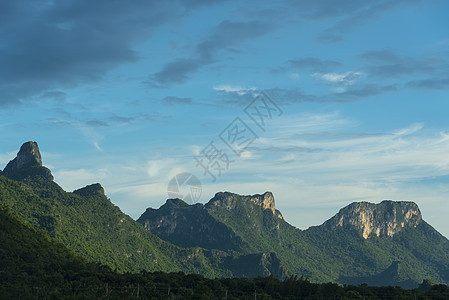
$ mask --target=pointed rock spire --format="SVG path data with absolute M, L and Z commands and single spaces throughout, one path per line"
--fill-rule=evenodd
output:
M 42 175 L 48 179 L 53 180 L 50 170 L 42 166 L 42 160 L 38 145 L 36 142 L 29 141 L 25 143 L 21 146 L 20 150 L 17 155 L 13 160 L 9 162 L 3 171 L 3 175 L 12 179 L 19 180 L 32 175 Z

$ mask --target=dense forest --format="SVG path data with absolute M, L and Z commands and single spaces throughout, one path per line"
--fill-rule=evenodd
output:
M 37 230 L 20 217 L 16 215 L 5 205 L 0 205 L 0 298 L 5 299 L 449 299 L 449 287 L 445 285 L 436 285 L 426 279 L 418 289 L 406 290 L 399 287 L 370 287 L 366 285 L 340 285 L 333 283 L 313 283 L 302 277 L 292 276 L 284 280 L 272 276 L 252 278 L 207 278 L 196 274 L 152 272 L 120 273 L 102 264 L 89 262 L 75 254 L 61 243 L 49 237 L 45 231 Z

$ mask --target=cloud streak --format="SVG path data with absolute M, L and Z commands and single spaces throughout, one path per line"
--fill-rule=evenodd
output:
M 357 101 L 389 92 L 395 91 L 397 87 L 393 85 L 365 84 L 359 85 L 353 85 L 352 79 L 348 78 L 346 80 L 342 79 L 343 85 L 343 89 L 336 89 L 336 92 L 326 93 L 320 94 L 306 93 L 299 89 L 279 88 L 277 87 L 263 90 L 277 103 L 281 105 L 290 105 L 302 103 L 348 103 Z M 254 97 L 254 93 L 247 93 L 232 91 L 220 90 L 219 98 L 220 103 L 236 104 L 249 103 Z
M 313 74 L 313 76 L 330 82 L 337 83 L 348 86 L 355 84 L 359 79 L 363 77 L 364 74 L 360 72 L 356 72 L 350 71 L 351 72 L 339 73 L 334 72 L 321 74 L 317 73 Z
M 194 52 L 191 57 L 175 60 L 164 65 L 161 70 L 152 76 L 153 82 L 149 84 L 154 87 L 166 87 L 176 83 L 183 83 L 202 67 L 215 63 L 219 60 L 218 53 L 231 50 L 232 47 L 238 46 L 250 40 L 255 39 L 266 34 L 274 29 L 273 25 L 267 22 L 255 21 L 241 22 L 237 22 L 226 20 L 217 25 L 212 31 L 208 38 L 196 45 Z

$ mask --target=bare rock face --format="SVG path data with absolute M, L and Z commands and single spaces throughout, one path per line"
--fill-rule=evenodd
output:
M 261 207 L 264 210 L 268 209 L 276 216 L 281 219 L 283 218 L 281 213 L 275 209 L 275 202 L 273 194 L 268 191 L 261 195 L 259 194 L 248 196 L 243 196 L 227 192 L 220 192 L 215 195 L 206 206 L 210 206 L 211 205 L 215 206 L 219 206 L 228 210 L 232 210 L 236 208 L 239 201 L 241 202 L 248 203 Z
M 9 162 L 4 171 L 7 173 L 13 172 L 25 167 L 42 166 L 42 160 L 40 152 L 38 146 L 36 142 L 26 142 L 21 146 L 20 150 L 15 159 Z
M 17 155 L 13 160 L 8 163 L 3 172 L 3 175 L 12 179 L 20 180 L 28 176 L 37 175 L 43 176 L 48 179 L 53 180 L 50 170 L 42 166 L 42 160 L 39 148 L 36 142 L 30 142 L 32 141 L 24 143 L 21 147 Z
M 339 211 L 335 216 L 324 223 L 324 225 L 331 229 L 346 228 L 354 227 L 360 230 L 365 240 L 372 235 L 379 237 L 392 237 L 406 227 L 417 227 L 422 221 L 422 216 L 417 203 L 406 201 L 384 201 L 376 204 L 365 202 L 358 202 L 350 204 Z
M 270 192 L 266 192 L 262 195 L 255 195 L 250 198 L 250 201 L 255 204 L 262 207 L 264 209 L 268 209 L 275 213 L 275 203 L 273 194 Z

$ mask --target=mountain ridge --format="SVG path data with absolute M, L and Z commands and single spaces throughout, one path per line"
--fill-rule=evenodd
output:
M 437 285 L 426 279 L 417 289 L 407 290 L 389 287 L 377 288 L 364 285 L 349 285 L 343 286 L 331 283 L 314 284 L 303 278 L 291 277 L 285 280 L 280 280 L 271 276 L 252 278 L 229 278 L 209 279 L 199 275 L 185 274 L 181 272 L 171 273 L 140 271 L 142 272 L 120 274 L 101 264 L 89 262 L 71 251 L 61 243 L 51 238 L 43 231 L 38 231 L 27 222 L 15 214 L 6 206 L 0 204 L 0 283 L 0 295 L 5 299 L 32 299 L 36 298 L 53 299 L 93 299 L 98 298 L 125 299 L 146 298 L 146 296 L 159 299 L 166 298 L 169 291 L 171 298 L 193 299 L 230 298 L 252 298 L 255 293 L 257 298 L 310 298 L 331 299 L 336 298 L 359 298 L 368 294 L 372 297 L 385 298 L 386 294 L 391 298 L 419 298 L 446 299 L 449 295 L 449 286 Z M 395 261 L 386 271 L 378 275 L 387 278 L 395 278 L 400 275 L 402 267 Z M 277 262 L 272 259 L 272 254 L 266 254 L 254 259 L 267 262 L 271 261 L 274 269 Z M 240 268 L 237 261 L 236 267 Z
M 275 206 L 275 199 L 271 192 L 252 195 L 240 195 L 229 192 L 219 192 L 207 203 L 190 205 L 179 199 L 169 199 L 158 209 L 148 208 L 136 222 L 126 215 L 107 198 L 103 187 L 98 182 L 68 193 L 54 182 L 50 170 L 43 167 L 37 143 L 29 142 L 23 145 L 16 158 L 7 164 L 7 174 L 0 175 L 0 203 L 6 204 L 18 215 L 29 222 L 36 228 L 46 230 L 52 238 L 56 238 L 78 254 L 90 260 L 106 264 L 123 272 L 140 270 L 183 271 L 189 273 L 200 273 L 208 277 L 225 276 L 262 276 L 272 274 L 284 278 L 289 274 L 307 277 L 316 282 L 340 282 L 344 279 L 357 280 L 372 280 L 373 284 L 382 283 L 383 274 L 396 274 L 390 268 L 395 260 L 406 267 L 400 276 L 392 276 L 390 283 L 394 285 L 417 284 L 425 278 L 438 282 L 449 283 L 449 241 L 423 220 L 418 206 L 412 202 L 384 201 L 378 204 L 355 202 L 343 208 L 334 216 L 320 225 L 301 230 L 289 224 Z
M 301 230 L 289 224 L 282 218 L 273 213 L 274 199 L 270 193 L 243 196 L 227 192 L 218 192 L 208 203 L 191 205 L 187 204 L 172 206 L 169 212 L 161 208 L 148 210 L 138 220 L 148 230 L 168 241 L 185 246 L 197 246 L 209 249 L 234 250 L 246 253 L 261 251 L 274 251 L 293 273 L 307 276 L 318 281 L 341 281 L 351 279 L 355 283 L 361 278 L 382 283 L 383 274 L 395 261 L 399 261 L 404 265 L 412 265 L 417 270 L 409 270 L 401 277 L 391 277 L 392 283 L 406 287 L 419 283 L 423 276 L 428 276 L 449 282 L 449 241 L 424 221 L 416 203 L 408 201 L 383 201 L 377 204 L 365 202 L 354 202 L 343 208 L 336 214 L 321 225 Z M 210 244 L 208 239 L 192 238 L 192 231 L 195 237 L 216 237 L 221 243 Z M 269 195 L 270 202 L 263 206 L 263 195 Z M 421 240 L 419 247 L 410 243 L 414 238 Z M 437 249 L 425 249 L 427 245 L 438 244 Z M 433 269 L 432 265 L 441 265 Z M 146 215 L 150 210 L 152 215 Z M 164 226 L 159 226 L 162 220 Z M 317 266 L 316 261 L 321 261 Z
M 264 276 L 272 274 L 283 278 L 288 274 L 275 253 L 265 252 L 246 254 L 203 249 L 196 247 L 182 248 L 161 239 L 152 233 L 147 231 L 137 222 L 125 214 L 106 197 L 103 187 L 97 183 L 69 192 L 64 191 L 52 178 L 34 170 L 44 168 L 38 159 L 40 155 L 36 142 L 28 142 L 22 146 L 17 157 L 8 164 L 11 171 L 5 176 L 0 176 L 0 204 L 6 204 L 17 215 L 27 221 L 35 228 L 47 231 L 49 236 L 58 240 L 77 254 L 91 261 L 102 263 L 121 272 L 136 272 L 140 270 L 174 272 L 199 273 L 208 277 L 231 276 L 251 277 Z M 32 161 L 24 164 L 19 161 Z M 239 267 L 242 263 L 248 268 Z

